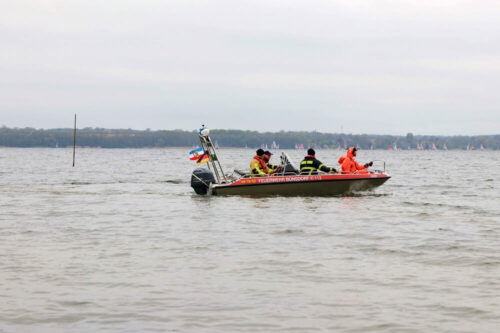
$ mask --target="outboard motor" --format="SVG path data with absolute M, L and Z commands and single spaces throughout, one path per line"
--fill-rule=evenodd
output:
M 290 163 L 289 163 L 285 165 L 284 169 L 284 173 L 287 174 L 299 174 L 299 170 L 298 170 Z
M 197 194 L 202 195 L 206 195 L 209 189 L 210 183 L 216 183 L 214 175 L 211 170 L 204 168 L 196 168 L 192 174 L 191 182 L 191 186 Z

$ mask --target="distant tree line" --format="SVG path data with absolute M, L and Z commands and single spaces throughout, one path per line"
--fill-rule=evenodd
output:
M 434 144 L 438 150 L 445 146 L 449 149 L 478 149 L 482 148 L 495 150 L 500 149 L 500 135 L 468 136 L 425 136 L 409 133 L 405 136 L 355 134 L 340 134 L 298 131 L 263 132 L 236 130 L 211 130 L 211 138 L 222 147 L 245 147 L 254 148 L 266 145 L 270 148 L 273 141 L 280 145 L 280 149 L 295 148 L 296 144 L 301 144 L 305 147 L 332 148 L 355 146 L 365 149 L 388 149 L 389 147 L 403 149 L 416 149 L 420 147 L 424 149 L 432 149 Z M 156 131 L 124 129 L 85 128 L 77 130 L 77 146 L 112 148 L 180 147 L 193 147 L 199 145 L 197 131 L 171 130 L 160 130 Z M 10 128 L 0 126 L 0 146 L 13 147 L 65 147 L 73 145 L 73 129 L 58 129 Z

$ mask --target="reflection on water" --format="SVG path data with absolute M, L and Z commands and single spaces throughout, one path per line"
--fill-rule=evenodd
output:
M 377 159 L 385 160 L 392 179 L 374 191 L 335 197 L 204 197 L 196 195 L 189 186 L 190 174 L 195 165 L 187 158 L 187 149 L 116 150 L 82 149 L 77 152 L 77 167 L 71 168 L 71 149 L 0 149 L 0 331 L 11 332 L 168 331 L 191 332 L 287 332 L 336 331 L 495 332 L 500 325 L 500 257 L 498 250 L 500 235 L 500 182 L 485 165 L 500 165 L 500 152 L 360 151 L 359 162 Z M 227 168 L 247 169 L 253 150 L 221 149 L 219 158 Z M 317 151 L 319 158 L 329 165 L 335 165 L 339 151 Z M 300 152 L 289 151 L 291 158 L 297 162 L 302 157 Z M 475 161 L 474 165 L 460 161 Z

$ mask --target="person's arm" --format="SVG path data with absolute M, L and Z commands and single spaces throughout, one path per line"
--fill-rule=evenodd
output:
M 362 170 L 366 168 L 366 166 L 361 165 L 355 160 L 353 161 L 355 166 L 356 170 Z
M 276 171 L 277 167 L 276 165 L 273 165 L 269 163 L 267 164 L 268 172 L 271 173 L 273 172 Z
M 367 163 L 363 165 L 361 165 L 356 161 L 354 161 L 356 169 L 359 170 L 367 169 L 369 167 L 373 165 L 373 162 L 372 161 Z
M 283 167 L 279 165 L 275 165 L 269 164 L 266 166 L 268 167 L 268 171 L 270 174 L 274 173 L 278 173 L 282 171 L 283 169 Z
M 261 163 L 257 163 L 257 172 L 260 174 L 258 175 L 267 176 L 267 173 L 266 173 L 268 170 L 263 169 L 261 165 L 259 164 Z
M 256 173 L 260 176 L 264 176 L 268 175 L 259 167 L 256 167 L 258 168 L 255 168 Z
M 325 166 L 325 165 L 320 162 L 322 161 L 316 160 L 315 159 L 314 167 L 315 167 L 320 170 L 324 172 L 337 172 L 335 168 Z

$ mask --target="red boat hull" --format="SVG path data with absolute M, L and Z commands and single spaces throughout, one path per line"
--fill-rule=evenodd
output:
M 305 175 L 277 176 L 250 178 L 243 178 L 229 184 L 212 185 L 212 194 L 217 195 L 281 195 L 320 196 L 339 195 L 357 191 L 362 191 L 371 189 L 381 185 L 391 177 L 386 174 L 376 174 L 353 174 L 347 175 L 337 174 L 313 175 L 309 176 Z

